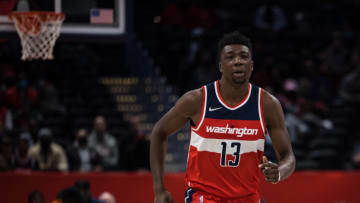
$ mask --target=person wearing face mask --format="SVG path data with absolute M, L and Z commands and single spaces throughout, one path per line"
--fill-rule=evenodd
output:
M 50 171 L 67 171 L 68 169 L 67 157 L 64 150 L 60 145 L 53 142 L 53 138 L 51 130 L 47 128 L 42 128 L 38 134 L 39 138 L 39 142 L 30 148 L 29 153 L 29 157 L 34 161 L 33 169 L 43 170 Z
M 114 170 L 118 169 L 118 165 L 119 155 L 117 141 L 115 137 L 110 134 L 107 130 L 106 119 L 102 116 L 100 115 L 95 117 L 94 122 L 94 128 L 88 139 L 89 146 L 93 147 L 101 157 L 101 164 L 104 168 L 106 170 Z
M 99 164 L 100 160 L 100 156 L 99 155 L 94 148 L 88 145 L 88 133 L 86 129 L 82 128 L 77 131 L 75 140 L 73 145 L 68 151 L 69 160 L 70 164 L 70 169 L 72 170 L 76 170 L 84 172 L 95 171 L 101 171 L 102 169 L 101 165 Z

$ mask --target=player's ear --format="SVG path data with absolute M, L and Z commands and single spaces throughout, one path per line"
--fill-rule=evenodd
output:
M 253 71 L 254 62 L 255 61 L 251 60 L 251 71 Z
M 222 73 L 223 72 L 221 63 L 219 63 L 219 71 Z

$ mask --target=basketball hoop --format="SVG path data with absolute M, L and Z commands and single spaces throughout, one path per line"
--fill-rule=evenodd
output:
M 49 59 L 53 59 L 53 49 L 56 40 L 59 36 L 62 23 L 66 16 L 62 13 L 50 12 L 13 12 L 9 14 L 9 18 L 14 22 L 16 29 L 20 37 L 22 46 L 22 60 L 42 59 L 44 60 Z

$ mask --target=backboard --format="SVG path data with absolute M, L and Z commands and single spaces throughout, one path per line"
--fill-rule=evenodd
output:
M 125 12 L 126 12 L 125 5 L 125 0 L 0 0 L 0 33 L 15 33 L 16 31 L 12 22 L 8 18 L 7 14 L 14 11 L 52 11 L 64 13 L 66 17 L 61 29 L 61 34 L 82 35 L 120 35 L 125 34 L 126 21 Z

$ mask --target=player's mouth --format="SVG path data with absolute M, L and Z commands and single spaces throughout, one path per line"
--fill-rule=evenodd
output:
M 245 75 L 245 73 L 240 71 L 235 71 L 237 72 L 233 72 L 233 76 L 236 77 L 244 77 Z

